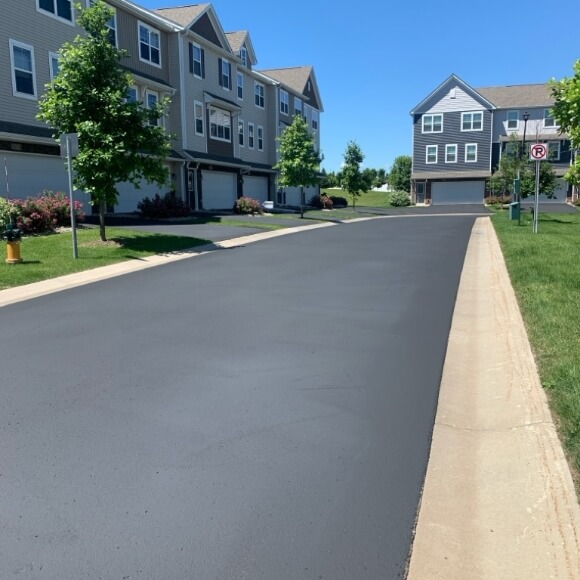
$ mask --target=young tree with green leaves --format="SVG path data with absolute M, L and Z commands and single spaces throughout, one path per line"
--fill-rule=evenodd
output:
M 395 158 L 388 177 L 388 182 L 393 191 L 403 191 L 409 193 L 411 185 L 411 178 L 412 160 L 411 156 L 406 155 L 402 155 Z
M 55 138 L 62 134 L 79 133 L 79 155 L 74 159 L 75 187 L 91 195 L 92 202 L 99 205 L 101 239 L 106 242 L 105 215 L 107 205 L 114 205 L 118 199 L 117 183 L 129 181 L 137 187 L 142 179 L 164 185 L 168 176 L 163 163 L 170 151 L 170 138 L 159 122 L 167 105 L 167 100 L 145 109 L 141 103 L 128 101 L 129 88 L 133 83 L 131 75 L 125 72 L 119 63 L 126 53 L 111 44 L 107 24 L 114 14 L 102 0 L 97 0 L 91 8 L 82 9 L 77 21 L 86 33 L 76 37 L 72 43 L 65 43 L 60 51 L 58 74 L 40 100 L 38 117 L 55 130 Z
M 344 154 L 344 161 L 341 173 L 341 188 L 350 195 L 353 205 L 353 211 L 356 211 L 355 202 L 356 198 L 369 189 L 369 185 L 366 180 L 360 168 L 365 156 L 357 143 L 353 141 L 349 141 Z
M 304 218 L 304 187 L 317 185 L 319 181 L 319 173 L 321 157 L 315 148 L 313 138 L 308 129 L 308 124 L 301 115 L 295 115 L 292 125 L 285 129 L 282 135 L 278 138 L 280 159 L 274 168 L 279 170 L 279 185 L 283 187 L 301 187 L 301 218 Z

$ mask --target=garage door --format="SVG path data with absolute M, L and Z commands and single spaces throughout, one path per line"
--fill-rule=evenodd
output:
M 286 205 L 293 206 L 300 206 L 301 201 L 300 198 L 300 187 L 287 187 L 286 190 Z M 304 190 L 305 203 L 308 204 L 309 200 L 315 195 L 318 194 L 318 187 L 305 187 Z
M 118 198 L 118 203 L 114 209 L 115 213 L 131 213 L 136 212 L 138 203 L 146 197 L 152 198 L 157 194 L 163 196 L 168 190 L 167 186 L 161 187 L 154 183 L 149 184 L 145 181 L 141 181 L 139 190 L 132 183 L 126 182 L 117 184 Z
M 225 209 L 231 210 L 234 206 L 237 196 L 237 191 L 236 174 L 208 171 L 202 171 L 202 182 L 203 208 L 207 210 L 216 209 L 222 210 Z
M 554 193 L 555 197 L 551 198 L 547 198 L 544 194 L 540 194 L 539 199 L 539 203 L 566 203 L 567 197 L 568 183 L 561 179 L 558 179 L 558 185 Z M 533 201 L 534 199 L 533 195 L 527 198 L 528 201 Z
M 482 204 L 484 199 L 485 185 L 485 181 L 462 181 L 460 182 L 433 182 L 431 185 L 431 193 L 432 203 L 437 205 L 446 204 Z
M 244 187 L 243 185 L 244 196 L 248 196 L 260 201 L 264 201 L 268 200 L 268 177 L 252 176 L 244 176 Z

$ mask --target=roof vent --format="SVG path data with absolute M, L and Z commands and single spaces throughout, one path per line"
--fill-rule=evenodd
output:
M 450 97 L 451 99 L 455 99 L 456 97 L 456 89 L 457 88 L 453 87 L 450 92 Z

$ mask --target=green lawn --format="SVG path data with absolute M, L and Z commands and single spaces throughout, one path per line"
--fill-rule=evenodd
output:
M 9 265 L 5 263 L 6 253 L 5 242 L 0 243 L 3 253 L 0 257 L 0 290 L 39 281 L 132 259 L 189 248 L 210 242 L 190 237 L 148 233 L 122 229 L 107 228 L 107 235 L 109 242 L 104 244 L 100 241 L 98 228 L 84 228 L 78 230 L 78 240 L 79 258 L 75 260 L 72 256 L 72 240 L 70 232 L 23 238 L 21 245 L 21 255 L 23 262 L 19 264 Z
M 540 214 L 538 234 L 534 235 L 532 229 L 532 218 L 530 212 L 522 214 L 521 226 L 509 221 L 506 211 L 501 211 L 493 217 L 493 222 L 501 244 L 511 279 L 515 289 L 539 368 L 542 383 L 547 392 L 575 476 L 577 486 L 580 491 L 580 310 L 578 303 L 580 292 L 580 212 L 573 214 Z
M 388 200 L 388 196 L 387 192 L 377 191 L 368 191 L 356 198 L 355 207 L 376 207 L 383 208 L 390 207 Z M 352 203 L 351 197 L 345 192 L 339 189 L 322 189 L 321 192 L 325 193 L 329 196 L 339 196 L 347 199 L 350 207 Z

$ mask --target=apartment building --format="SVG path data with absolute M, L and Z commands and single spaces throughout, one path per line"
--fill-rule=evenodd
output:
M 413 159 L 411 191 L 413 200 L 419 203 L 450 204 L 457 203 L 482 203 L 488 193 L 486 180 L 498 169 L 501 157 L 508 147 L 523 141 L 525 132 L 525 149 L 531 142 L 544 142 L 548 144 L 555 173 L 558 177 L 558 187 L 552 200 L 542 196 L 542 202 L 563 203 L 571 196 L 571 189 L 562 177 L 570 167 L 572 155 L 569 137 L 561 132 L 550 112 L 554 102 L 547 84 L 536 84 L 474 88 L 455 75 L 451 75 L 411 111 L 413 122 Z
M 141 183 L 141 190 L 129 184 L 119 184 L 119 201 L 115 212 L 132 212 L 143 197 L 172 190 L 196 210 L 230 210 L 240 195 L 248 195 L 263 200 L 276 200 L 277 182 L 276 169 L 280 81 L 255 69 L 257 60 L 249 31 L 225 33 L 211 4 L 199 4 L 150 11 L 128 0 L 106 0 L 116 13 L 110 22 L 111 42 L 128 52 L 123 65 L 135 80 L 128 97 L 150 106 L 165 96 L 171 97 L 171 105 L 162 123 L 174 138 L 172 154 L 165 161 L 170 181 L 164 191 L 154 184 Z M 63 42 L 72 40 L 80 31 L 76 23 L 76 11 L 73 0 L 5 0 L 7 4 L 0 26 L 0 55 L 8 66 L 0 67 L 0 152 L 7 169 L 9 198 L 40 194 L 44 189 L 64 190 L 68 187 L 65 166 L 50 129 L 36 119 L 39 97 L 58 70 L 58 51 Z M 313 72 L 310 66 L 311 82 L 302 98 L 318 143 L 321 103 Z M 78 198 L 86 202 L 86 196 L 78 191 Z M 93 0 L 81 0 L 88 5 Z

